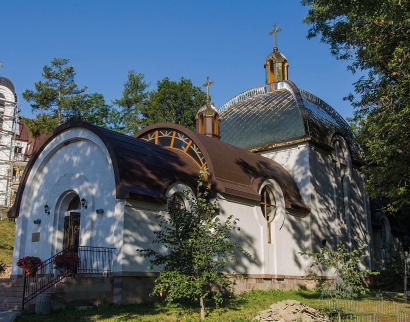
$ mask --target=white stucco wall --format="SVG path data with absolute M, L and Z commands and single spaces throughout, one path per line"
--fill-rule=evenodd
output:
M 368 197 L 364 191 L 364 178 L 359 168 L 352 166 L 350 155 L 345 149 L 347 161 L 346 173 L 343 179 L 343 186 L 337 181 L 332 151 L 326 150 L 311 143 L 307 142 L 296 145 L 278 148 L 261 154 L 279 163 L 291 174 L 299 189 L 304 203 L 311 208 L 311 215 L 298 222 L 296 217 L 291 217 L 286 228 L 289 231 L 303 227 L 305 231 L 303 235 L 306 242 L 299 245 L 305 248 L 300 251 L 317 252 L 323 246 L 322 242 L 326 240 L 327 247 L 334 247 L 338 243 L 342 241 L 346 242 L 354 247 L 370 242 L 371 229 L 370 220 L 370 210 L 368 204 Z M 294 231 L 291 238 L 284 240 L 282 252 L 277 252 L 278 259 L 283 254 L 292 254 L 291 246 L 298 238 L 298 233 Z M 343 203 L 345 216 L 339 216 L 338 201 Z M 310 260 L 306 258 L 302 260 L 305 270 L 309 272 Z M 288 266 L 290 271 L 298 265 L 298 259 L 294 259 L 296 266 Z M 319 272 L 323 274 L 331 274 L 331 272 Z M 295 222 L 302 225 L 299 227 Z
M 86 200 L 88 205 L 87 209 L 75 210 L 81 212 L 80 235 L 80 246 L 90 246 L 115 247 L 113 271 L 120 271 L 123 237 L 123 215 L 125 202 L 116 199 L 114 176 L 110 158 L 102 141 L 93 133 L 87 130 L 76 128 L 62 133 L 47 145 L 36 161 L 29 175 L 23 194 L 19 215 L 16 221 L 16 227 L 15 246 L 13 262 L 24 256 L 30 255 L 38 256 L 44 261 L 63 249 L 63 226 L 64 216 L 68 215 L 67 208 L 67 195 L 74 192 Z M 32 242 L 33 233 L 40 233 L 40 241 Z M 51 209 L 50 215 L 45 214 L 43 207 L 47 204 Z M 96 209 L 104 209 L 103 215 L 96 215 Z M 18 267 L 14 266 L 12 274 L 16 274 L 20 272 Z M 41 224 L 37 225 L 32 222 L 37 219 L 41 219 Z

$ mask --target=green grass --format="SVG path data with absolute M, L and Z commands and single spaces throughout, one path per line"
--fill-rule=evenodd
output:
M 16 227 L 15 222 L 5 218 L 2 220 L 0 220 L 0 262 L 3 262 L 5 264 L 10 265 L 12 264 L 13 248 L 14 243 L 15 227 Z
M 48 316 L 38 315 L 28 312 L 21 315 L 17 318 L 16 322 L 37 322 L 60 321 L 58 322 L 81 321 L 124 322 L 122 321 L 137 322 L 158 321 L 171 322 L 182 321 L 187 322 L 199 321 L 199 308 L 191 305 L 181 305 L 167 306 L 156 303 L 157 304 L 133 305 L 104 305 L 90 308 L 59 310 Z M 288 299 L 298 300 L 308 305 L 318 309 L 322 308 L 324 302 L 319 299 L 319 293 L 311 291 L 286 291 L 271 290 L 267 291 L 254 291 L 246 293 L 240 296 L 230 298 L 221 308 L 212 308 L 208 307 L 206 310 L 206 321 L 213 322 L 230 322 L 251 321 L 259 312 L 268 308 L 271 304 Z M 369 296 L 360 300 L 357 306 L 362 307 L 371 304 L 377 305 L 380 303 Z M 397 321 L 397 315 L 387 314 L 381 315 L 381 321 Z M 400 306 L 400 311 L 410 310 L 410 305 L 403 302 Z

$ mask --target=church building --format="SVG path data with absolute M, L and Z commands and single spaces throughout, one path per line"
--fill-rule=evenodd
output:
M 232 238 L 252 255 L 252 259 L 240 255 L 229 270 L 247 278 L 237 280 L 235 292 L 253 289 L 309 287 L 309 282 L 302 278 L 312 271 L 310 259 L 298 253 L 317 251 L 322 247 L 334 248 L 341 241 L 352 249 L 369 243 L 368 252 L 371 256 L 371 219 L 369 201 L 364 189 L 365 177 L 359 170 L 364 161 L 360 149 L 353 141 L 353 134 L 347 123 L 333 108 L 317 97 L 297 87 L 289 78 L 289 62 L 275 45 L 265 62 L 266 84 L 239 94 L 217 109 L 209 102 L 209 78 L 206 84 L 208 95 L 207 103 L 197 113 L 197 128 L 195 132 L 179 125 L 164 123 L 148 126 L 131 137 L 81 122 L 69 122 L 58 127 L 50 134 L 28 163 L 13 206 L 7 216 L 16 219 L 17 226 L 13 262 L 26 255 L 40 257 L 44 262 L 68 247 L 75 248 L 82 260 L 76 276 L 66 279 L 75 284 L 75 279 L 83 279 L 80 284 L 90 286 L 94 280 L 107 287 L 99 295 L 114 303 L 132 303 L 145 301 L 159 269 L 148 270 L 149 260 L 138 256 L 137 249 L 158 248 L 162 245 L 152 244 L 154 231 L 159 229 L 156 214 L 167 211 L 162 196 L 174 197 L 186 203 L 183 192 L 187 190 L 194 193 L 200 169 L 207 169 L 222 221 L 231 215 L 239 219 L 240 231 L 233 232 Z M 21 268 L 13 266 L 12 276 L 22 275 Z M 104 260 L 98 257 L 102 249 L 109 250 Z M 332 277 L 331 271 L 317 271 L 322 275 Z M 372 257 L 370 256 L 365 266 L 372 267 Z

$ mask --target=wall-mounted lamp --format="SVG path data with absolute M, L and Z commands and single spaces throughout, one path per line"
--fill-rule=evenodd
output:
M 100 208 L 101 209 L 97 209 L 96 212 L 98 215 L 102 215 L 104 212 L 104 210 Z
M 34 224 L 39 225 L 41 223 L 41 219 L 36 219 L 35 221 L 34 219 Z
M 44 206 L 44 210 L 47 215 L 50 215 L 50 211 L 51 213 L 50 208 L 47 204 Z
M 81 204 L 82 208 L 87 209 L 87 203 L 85 199 L 86 198 L 82 198 L 81 200 Z

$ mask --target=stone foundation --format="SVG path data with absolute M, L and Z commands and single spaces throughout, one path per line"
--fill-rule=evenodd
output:
M 106 303 L 127 304 L 139 304 L 157 301 L 159 297 L 153 297 L 149 295 L 152 291 L 157 274 L 134 274 L 126 276 L 115 275 L 107 277 L 84 276 L 68 277 L 45 292 L 52 293 L 51 302 L 53 309 L 70 306 L 82 306 L 97 305 Z M 301 279 L 303 277 L 293 276 L 257 275 L 238 276 L 233 286 L 234 294 L 240 294 L 247 291 L 258 290 L 278 289 L 282 290 L 299 289 L 313 289 L 318 285 L 313 281 Z

